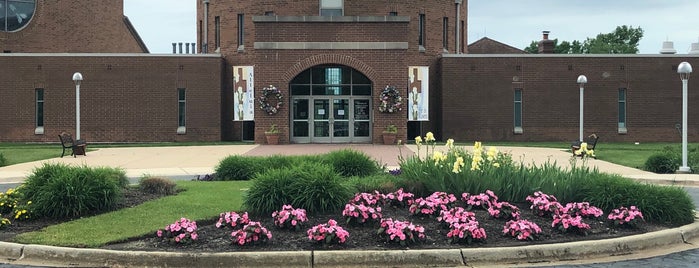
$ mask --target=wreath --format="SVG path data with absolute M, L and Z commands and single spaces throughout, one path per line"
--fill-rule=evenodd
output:
M 271 85 L 262 89 L 262 95 L 259 99 L 260 109 L 270 115 L 276 115 L 283 104 L 283 97 L 280 90 Z M 270 100 L 273 102 L 270 104 Z M 273 105 L 273 103 L 277 103 Z
M 394 86 L 387 86 L 381 93 L 379 97 L 380 99 L 379 111 L 385 113 L 393 113 L 397 111 L 402 111 L 402 98 L 399 93 Z

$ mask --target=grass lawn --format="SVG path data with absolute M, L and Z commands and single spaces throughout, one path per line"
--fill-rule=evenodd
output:
M 595 149 L 595 153 L 597 159 L 617 164 L 634 168 L 641 169 L 648 158 L 654 153 L 662 151 L 667 146 L 678 148 L 681 148 L 681 143 L 642 143 L 638 144 L 617 142 L 613 143 L 606 143 L 600 140 Z M 484 146 L 506 146 L 529 147 L 557 148 L 566 149 L 570 149 L 570 143 L 564 142 L 486 142 Z M 699 143 L 688 143 L 688 148 L 696 148 Z M 471 144 L 463 144 L 466 145 L 473 145 Z
M 62 149 L 59 143 L 51 144 L 35 144 L 13 143 L 0 143 L 0 153 L 3 154 L 7 161 L 7 165 L 29 162 L 53 158 L 61 156 Z M 133 143 L 113 144 L 109 143 L 101 144 L 89 144 L 88 152 L 101 148 L 128 147 L 154 147 L 177 146 L 193 146 L 216 145 L 226 145 L 251 144 L 246 142 L 165 142 L 161 143 Z M 70 155 L 70 151 L 68 148 L 65 154 Z
M 50 226 L 40 231 L 21 234 L 16 237 L 15 241 L 21 243 L 80 247 L 97 247 L 110 242 L 121 241 L 155 232 L 183 217 L 197 221 L 211 219 L 216 217 L 223 212 L 239 210 L 243 200 L 243 194 L 250 185 L 250 181 L 207 182 L 177 181 L 178 188 L 186 190 L 176 195 L 147 202 L 135 207 L 120 210 L 92 217 L 83 218 L 62 224 Z

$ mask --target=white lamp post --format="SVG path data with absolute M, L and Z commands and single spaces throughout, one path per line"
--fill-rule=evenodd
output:
M 76 134 L 75 141 L 80 140 L 80 84 L 83 79 L 83 78 L 80 72 L 75 72 L 77 73 L 74 73 L 72 78 L 75 83 L 76 87 Z
M 582 142 L 583 140 L 583 120 L 584 90 L 584 84 L 588 83 L 587 82 L 587 79 L 585 75 L 579 75 L 577 79 L 577 82 L 580 86 L 580 97 L 579 114 L 580 118 L 579 127 L 579 141 Z
M 683 62 L 679 64 L 677 71 L 679 74 L 682 81 L 683 86 L 682 97 L 683 98 L 682 105 L 682 164 L 679 168 L 679 172 L 683 173 L 687 173 L 692 172 L 690 168 L 687 164 L 687 113 L 688 105 L 687 101 L 688 95 L 688 80 L 692 69 L 691 65 L 687 62 Z

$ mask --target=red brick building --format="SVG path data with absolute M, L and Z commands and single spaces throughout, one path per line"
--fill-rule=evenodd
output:
M 579 100 L 577 76 L 583 74 L 589 78 L 585 88 L 585 134 L 598 133 L 605 141 L 680 141 L 676 124 L 681 122 L 681 83 L 675 69 L 682 60 L 699 67 L 696 55 L 581 55 L 525 54 L 519 49 L 485 38 L 466 47 L 467 1 L 373 0 L 218 1 L 197 0 L 198 55 L 151 55 L 123 13 L 123 1 L 101 1 L 97 4 L 83 0 L 65 3 L 54 0 L 0 0 L 20 4 L 27 20 L 0 22 L 0 86 L 0 141 L 55 142 L 57 133 L 75 130 L 75 85 L 71 78 L 74 71 L 83 73 L 81 88 L 81 130 L 83 139 L 102 142 L 141 141 L 182 141 L 251 140 L 264 144 L 264 132 L 274 124 L 280 129 L 281 143 L 380 143 L 383 129 L 396 124 L 399 138 L 405 140 L 432 130 L 439 139 L 453 138 L 457 140 L 571 141 L 578 137 Z M 699 141 L 699 94 L 695 80 L 689 79 L 689 141 Z M 381 97 L 387 86 L 395 87 L 402 100 L 402 111 L 385 112 Z M 277 97 L 283 102 L 276 113 L 263 112 L 258 101 L 271 84 L 280 91 L 267 94 L 269 109 L 276 108 Z

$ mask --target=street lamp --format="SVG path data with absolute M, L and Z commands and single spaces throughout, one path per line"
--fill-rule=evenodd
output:
M 74 73 L 72 78 L 75 83 L 76 87 L 76 136 L 75 141 L 80 140 L 80 84 L 83 79 L 82 74 L 79 72 L 75 72 L 77 73 Z
M 682 81 L 683 86 L 682 97 L 683 98 L 682 105 L 682 166 L 679 167 L 679 172 L 684 173 L 690 173 L 691 171 L 690 167 L 688 167 L 687 162 L 687 113 L 688 105 L 687 100 L 688 96 L 688 80 L 692 69 L 691 65 L 687 62 L 683 62 L 679 64 L 677 71 L 679 74 Z
M 579 125 L 579 141 L 582 142 L 583 140 L 583 118 L 584 90 L 584 84 L 588 83 L 587 82 L 587 79 L 585 75 L 579 75 L 577 79 L 577 82 L 580 86 L 580 97 L 579 114 L 580 118 Z

